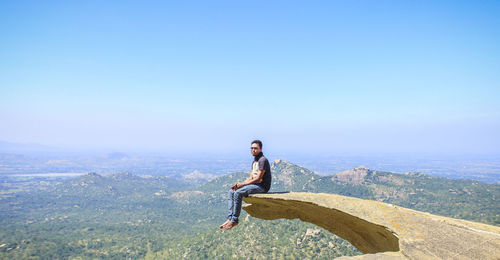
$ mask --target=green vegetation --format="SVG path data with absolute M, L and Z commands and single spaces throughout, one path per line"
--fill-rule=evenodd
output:
M 163 177 L 153 177 L 145 178 L 125 173 L 105 177 L 92 173 L 56 185 L 44 186 L 43 190 L 33 190 L 13 193 L 0 198 L 0 259 L 90 259 L 95 258 L 118 259 L 128 258 L 141 259 L 217 258 L 290 259 L 318 258 L 329 259 L 343 255 L 356 255 L 361 253 L 347 242 L 316 226 L 296 220 L 283 220 L 265 221 L 253 218 L 242 212 L 240 225 L 229 231 L 221 231 L 217 226 L 225 220 L 226 210 L 226 193 L 230 185 L 247 177 L 248 173 L 234 173 L 197 186 L 187 184 L 175 179 Z M 466 219 L 500 226 L 500 209 L 497 200 L 500 194 L 500 185 L 487 184 L 468 180 L 454 180 L 418 174 L 395 174 L 387 172 L 365 171 L 354 171 L 332 176 L 319 176 L 306 169 L 284 161 L 272 163 L 273 183 L 271 191 L 299 191 L 332 193 L 382 201 L 436 214 Z
M 270 259 L 298 259 L 311 258 L 330 259 L 344 255 L 356 255 L 361 253 L 350 244 L 325 230 L 308 223 L 304 223 L 299 220 L 282 220 L 266 221 L 248 217 L 232 231 L 214 230 L 209 230 L 173 241 L 163 250 L 159 252 L 146 254 L 146 259 L 175 259 L 184 258 L 193 259 L 206 258 L 231 259 L 235 258 L 242 259 Z

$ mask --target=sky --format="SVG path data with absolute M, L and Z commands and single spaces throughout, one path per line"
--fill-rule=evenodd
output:
M 1 1 L 0 9 L 0 141 L 41 144 L 75 150 L 200 153 L 247 153 L 252 139 L 262 139 L 265 150 L 276 153 L 331 154 L 469 154 L 500 155 L 500 2 L 496 1 Z

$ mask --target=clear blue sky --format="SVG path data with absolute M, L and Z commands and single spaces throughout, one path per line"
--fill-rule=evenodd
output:
M 0 9 L 0 140 L 12 142 L 32 142 L 76 149 L 101 149 L 132 151 L 235 152 L 248 149 L 250 140 L 259 137 L 272 152 L 337 153 L 423 153 L 500 154 L 500 1 L 1 1 Z

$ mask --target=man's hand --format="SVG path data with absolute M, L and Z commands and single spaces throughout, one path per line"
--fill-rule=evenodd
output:
M 236 190 L 244 186 L 243 183 L 237 182 L 236 184 L 231 187 L 231 189 L 235 191 Z

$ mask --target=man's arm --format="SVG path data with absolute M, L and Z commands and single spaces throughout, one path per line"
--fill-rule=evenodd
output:
M 246 181 L 236 183 L 235 188 L 236 186 L 236 189 L 240 188 L 246 185 L 257 183 L 260 183 L 264 175 L 265 171 L 266 170 L 258 170 L 259 175 L 257 176 L 258 177 L 253 179 L 249 178 L 245 180 Z
M 242 186 L 242 183 L 246 183 L 252 180 L 250 176 L 249 178 L 246 179 L 242 182 L 238 182 L 234 184 L 231 188 L 231 189 L 235 190 L 244 186 L 243 184 Z

